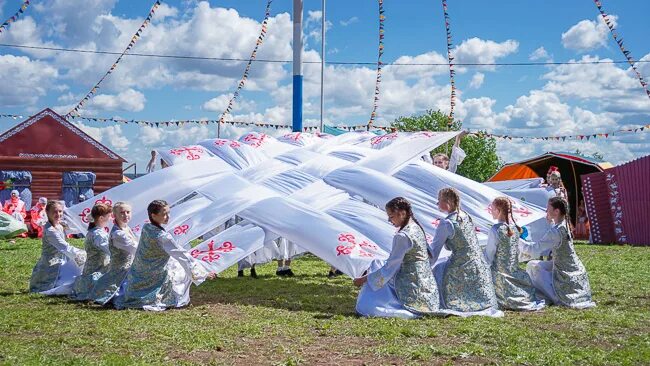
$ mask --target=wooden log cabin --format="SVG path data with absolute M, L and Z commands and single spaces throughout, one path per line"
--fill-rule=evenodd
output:
M 10 129 L 0 136 L 0 170 L 10 170 L 29 171 L 32 175 L 32 204 L 35 204 L 39 197 L 46 197 L 50 199 L 62 199 L 62 179 L 63 173 L 72 171 L 93 172 L 97 177 L 93 188 L 96 194 L 100 193 L 122 183 L 122 166 L 124 159 L 91 137 L 69 122 L 64 118 L 48 108 L 36 114 L 25 121 Z

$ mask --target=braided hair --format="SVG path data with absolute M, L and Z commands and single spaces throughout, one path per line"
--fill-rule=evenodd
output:
M 424 230 L 413 214 L 412 207 L 409 201 L 402 197 L 396 197 L 389 201 L 385 206 L 386 211 L 392 211 L 390 212 L 401 211 L 405 211 L 407 214 L 409 219 L 412 219 L 420 228 L 424 233 Z M 408 219 L 405 224 L 401 225 L 400 230 L 404 228 L 408 222 Z
M 155 214 L 159 214 L 164 208 L 169 206 L 169 204 L 164 200 L 155 200 L 151 202 L 150 202 L 147 208 L 148 218 L 149 216 L 149 221 L 154 225 L 162 229 L 162 228 L 159 224 L 154 221 L 152 215 Z
M 514 233 L 510 227 L 510 223 L 514 224 L 520 234 L 522 231 L 521 227 L 517 225 L 514 218 L 512 210 L 512 202 L 508 197 L 502 196 L 494 199 L 492 205 L 496 208 L 505 213 L 505 221 L 507 225 L 507 233 L 510 237 L 514 235 Z
M 458 213 L 462 212 L 461 207 L 460 196 L 457 190 L 451 187 L 447 187 L 440 190 L 438 196 L 439 200 L 442 200 L 448 203 L 450 207 L 450 212 L 458 211 Z M 456 214 L 458 222 L 462 222 L 463 218 L 459 215 Z M 465 213 L 471 222 L 472 222 L 471 216 Z

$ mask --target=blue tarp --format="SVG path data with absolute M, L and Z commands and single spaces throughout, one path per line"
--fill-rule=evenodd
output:
M 11 197 L 11 192 L 14 188 L 19 191 L 20 198 L 25 202 L 26 210 L 31 209 L 32 193 L 30 189 L 32 180 L 32 174 L 28 171 L 5 171 L 0 171 L 0 182 L 4 182 L 8 180 L 12 180 L 12 187 L 4 190 L 0 191 L 0 200 L 2 204 Z
M 91 172 L 63 172 L 63 186 L 62 195 L 67 207 L 69 207 L 79 203 L 79 196 L 82 195 L 87 199 L 94 196 L 93 186 L 94 186 L 96 175 Z

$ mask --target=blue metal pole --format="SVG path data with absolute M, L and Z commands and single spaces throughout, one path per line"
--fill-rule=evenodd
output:
M 292 105 L 293 113 L 292 126 L 294 132 L 302 132 L 303 128 L 303 115 L 302 111 L 303 97 L 302 50 L 303 45 L 302 38 L 303 1 L 304 0 L 293 0 L 293 107 Z

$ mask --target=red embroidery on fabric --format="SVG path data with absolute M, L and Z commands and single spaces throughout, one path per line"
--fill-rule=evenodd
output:
M 283 137 L 287 139 L 291 139 L 295 141 L 297 141 L 300 139 L 301 135 L 300 131 L 295 133 L 289 133 L 284 135 Z
M 220 259 L 221 255 L 216 252 L 226 253 L 230 252 L 236 248 L 232 242 L 228 241 L 224 242 L 217 248 L 215 248 L 214 240 L 212 240 L 207 244 L 208 250 L 204 251 L 199 249 L 195 249 L 190 252 L 193 257 L 211 263 Z
M 350 233 L 343 233 L 338 236 L 338 241 L 342 243 L 348 243 L 351 245 L 338 245 L 336 248 L 337 256 L 344 255 L 350 255 L 358 246 L 359 256 L 364 257 L 373 257 L 375 255 L 363 249 L 378 250 L 378 248 L 376 245 L 372 244 L 365 240 L 359 243 L 357 243 L 354 235 Z
M 232 148 L 238 148 L 242 145 L 238 142 L 225 139 L 218 139 L 216 140 L 215 140 L 214 144 L 218 146 L 224 146 L 227 144 Z
M 397 133 L 392 133 L 384 135 L 383 135 L 371 138 L 371 145 L 373 145 L 373 146 L 381 143 L 384 141 L 391 140 L 397 138 Z
M 174 228 L 173 233 L 173 234 L 178 236 L 179 235 L 186 234 L 188 231 L 190 227 L 189 225 L 185 224 L 181 225 L 180 225 Z
M 88 214 L 90 213 L 91 209 L 89 208 L 85 208 L 78 216 L 80 217 L 82 222 L 85 223 L 89 223 Z
M 201 159 L 201 157 L 204 153 L 203 149 L 199 147 L 180 147 L 182 148 L 171 149 L 169 152 L 174 155 L 181 156 L 186 153 L 186 156 L 187 160 L 196 160 Z
M 512 210 L 513 214 L 516 214 L 522 217 L 526 217 L 532 214 L 532 213 L 528 208 L 524 207 L 518 207 L 514 206 Z
M 433 220 L 432 220 L 431 224 L 435 227 L 437 228 L 439 225 L 441 220 L 437 218 Z
M 104 196 L 102 196 L 102 198 L 98 200 L 95 201 L 95 204 L 103 204 L 107 205 L 112 206 L 113 203 L 112 200 L 109 199 Z
M 245 142 L 254 147 L 260 147 L 264 141 L 267 137 L 267 135 L 265 134 L 260 134 L 259 137 L 257 135 L 253 134 L 249 134 L 245 136 L 244 141 Z
M 426 241 L 428 244 L 432 244 L 433 242 L 433 236 L 429 235 L 431 234 L 426 233 L 425 235 Z

